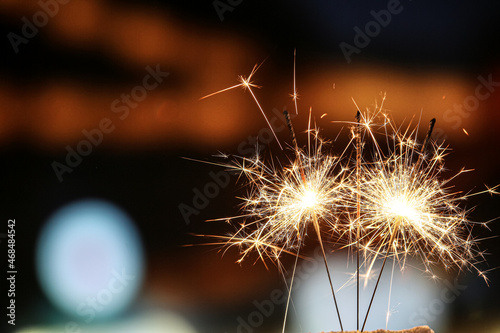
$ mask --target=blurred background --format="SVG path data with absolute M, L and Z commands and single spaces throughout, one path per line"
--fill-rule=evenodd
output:
M 434 139 L 446 141 L 453 150 L 446 161 L 449 170 L 474 169 L 453 183 L 459 191 L 479 190 L 499 183 L 500 79 L 500 5 L 494 1 L 306 1 L 174 1 L 51 0 L 29 1 L 1 0 L 0 5 L 1 54 L 0 70 L 1 240 L 6 276 L 8 219 L 15 219 L 16 251 L 15 328 L 2 316 L 2 332 L 263 332 L 280 332 L 286 307 L 282 297 L 286 289 L 278 269 L 250 259 L 238 266 L 238 252 L 230 250 L 223 256 L 217 246 L 186 246 L 207 242 L 192 234 L 220 234 L 227 230 L 223 223 L 208 223 L 204 220 L 237 214 L 239 187 L 234 176 L 227 180 L 218 168 L 182 158 L 208 160 L 220 151 L 250 156 L 257 141 L 269 152 L 284 157 L 249 93 L 238 88 L 200 101 L 203 96 L 238 83 L 238 75 L 248 75 L 255 64 L 264 62 L 252 79 L 261 89 L 254 90 L 282 142 L 290 141 L 280 115 L 284 107 L 293 108 L 293 51 L 297 50 L 296 77 L 299 113 L 293 122 L 301 142 L 310 109 L 325 137 L 337 139 L 338 148 L 346 142 L 349 133 L 337 121 L 353 121 L 356 109 L 352 99 L 362 108 L 372 108 L 386 93 L 385 107 L 399 123 L 422 120 L 422 138 L 430 118 L 437 118 Z M 475 274 L 453 272 L 437 282 L 410 273 L 395 279 L 393 294 L 402 296 L 401 305 L 396 301 L 388 328 L 400 329 L 426 323 L 438 332 L 500 332 L 500 307 L 498 222 L 474 231 L 486 254 L 489 286 Z M 289 315 L 289 332 L 339 330 L 332 311 L 323 316 L 333 318 L 331 326 L 308 326 L 322 300 L 331 307 L 326 283 L 320 292 L 311 291 L 324 272 L 313 264 L 304 276 L 296 300 L 298 308 Z M 488 221 L 500 216 L 499 197 L 475 196 L 466 203 L 473 221 Z M 345 315 L 356 310 L 351 286 L 340 297 Z M 345 252 L 332 257 L 332 266 L 345 270 Z M 374 318 L 370 329 L 383 328 L 385 317 L 380 325 Z M 294 258 L 284 258 L 284 266 L 291 269 Z M 304 252 L 314 258 L 314 245 L 309 245 Z M 387 308 L 387 290 L 379 302 Z M 2 296 L 4 312 L 10 299 Z M 10 287 L 4 279 L 3 296 Z M 391 275 L 385 275 L 386 288 Z

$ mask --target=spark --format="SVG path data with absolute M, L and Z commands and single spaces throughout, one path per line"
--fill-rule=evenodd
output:
M 210 94 L 203 96 L 198 100 L 202 100 L 213 96 L 221 93 L 240 87 L 242 87 L 244 90 L 249 89 L 249 91 L 252 87 L 257 88 L 261 88 L 261 86 L 255 85 L 251 80 L 252 78 L 255 74 L 262 64 L 255 64 L 250 74 L 246 77 L 242 75 L 238 75 L 238 82 L 241 82 L 240 83 L 223 89 Z
M 294 54 L 293 73 L 293 93 L 289 95 L 292 99 L 294 103 L 296 114 L 298 114 L 298 108 L 297 101 L 299 96 L 296 87 L 296 49 L 294 49 Z
M 490 187 L 486 185 L 485 186 L 487 190 L 484 192 L 486 192 L 493 196 L 494 195 L 498 195 L 500 194 L 497 190 L 497 189 L 500 185 L 497 185 L 493 187 Z
M 251 81 L 253 77 L 262 64 L 255 64 L 250 74 L 246 77 L 242 75 L 237 76 L 240 83 L 220 90 L 200 98 L 202 100 L 213 96 L 236 88 L 241 87 L 245 90 L 248 90 L 257 106 L 264 118 L 268 126 L 271 130 L 281 150 L 284 150 L 272 126 L 261 105 L 254 93 L 252 88 L 261 88 L 261 86 L 256 85 Z

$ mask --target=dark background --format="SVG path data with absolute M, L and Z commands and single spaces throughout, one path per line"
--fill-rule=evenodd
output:
M 236 214 L 237 202 L 234 181 L 187 223 L 178 208 L 181 203 L 191 204 L 194 190 L 210 181 L 209 172 L 218 168 L 180 158 L 185 157 L 206 160 L 219 151 L 234 153 L 241 142 L 255 136 L 267 126 L 248 94 L 238 89 L 199 102 L 199 97 L 237 83 L 237 75 L 247 75 L 255 64 L 266 60 L 253 80 L 263 88 L 257 91 L 266 112 L 293 106 L 288 94 L 293 92 L 293 50 L 297 48 L 297 82 L 301 112 L 294 126 L 304 130 L 309 106 L 316 117 L 328 112 L 327 120 L 317 121 L 326 136 L 336 136 L 341 126 L 329 120 L 353 120 L 355 110 L 351 97 L 362 107 L 371 107 L 383 91 L 387 93 L 386 106 L 397 120 L 409 120 L 415 114 L 425 122 L 434 116 L 453 150 L 446 165 L 457 172 L 463 165 L 476 170 L 463 176 L 456 184 L 463 191 L 499 184 L 499 119 L 500 93 L 496 90 L 469 115 L 447 122 L 445 113 L 474 93 L 480 76 L 500 82 L 500 31 L 498 24 L 500 5 L 495 1 L 401 1 L 402 12 L 392 16 L 390 23 L 347 63 L 338 44 L 342 42 L 353 43 L 355 25 L 362 28 L 373 19 L 369 12 L 388 8 L 386 1 L 242 1 L 220 18 L 212 1 L 89 1 L 73 0 L 61 6 L 58 14 L 16 53 L 6 36 L 10 32 L 21 33 L 23 15 L 29 18 L 41 8 L 36 1 L 3 1 L 0 5 L 1 54 L 0 71 L 0 188 L 2 221 L 16 218 L 18 264 L 23 267 L 18 282 L 18 325 L 45 325 L 49 314 L 56 313 L 38 286 L 33 259 L 38 232 L 52 212 L 73 200 L 90 197 L 106 199 L 122 207 L 136 221 L 145 247 L 147 267 L 143 295 L 156 295 L 159 301 L 189 314 L 201 331 L 235 331 L 235 317 L 251 308 L 251 301 L 280 285 L 280 275 L 273 267 L 268 271 L 259 263 L 234 264 L 238 253 L 229 251 L 223 258 L 216 248 L 183 246 L 203 241 L 191 234 L 220 233 L 224 228 L 204 220 Z M 487 265 L 490 287 L 478 282 L 450 306 L 454 320 L 448 331 L 467 332 L 476 324 L 486 333 L 498 328 L 498 254 L 498 222 L 493 221 L 489 231 L 480 230 L 481 248 L 488 250 Z M 83 137 L 81 130 L 95 128 L 102 117 L 112 118 L 117 128 L 59 183 L 50 163 L 65 160 L 67 144 L 74 148 Z M 146 67 L 159 65 L 171 75 L 122 121 L 110 111 L 110 103 L 142 81 Z M 487 221 L 499 216 L 499 197 L 472 197 L 466 207 L 477 207 L 471 214 L 472 220 Z M 265 323 L 270 327 L 279 327 L 282 313 Z M 282 141 L 288 141 L 287 133 L 278 134 Z M 275 141 L 267 149 L 278 151 Z

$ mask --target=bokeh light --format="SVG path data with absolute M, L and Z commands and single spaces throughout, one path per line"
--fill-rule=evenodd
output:
M 196 333 L 197 331 L 181 316 L 173 312 L 158 310 L 152 310 L 147 312 L 139 314 L 127 319 L 118 322 L 89 325 L 84 326 L 74 325 L 68 330 L 68 324 L 48 327 L 29 327 L 16 331 L 16 333 L 42 333 L 65 332 L 78 332 L 78 330 L 87 333 L 113 333 L 117 332 L 124 333 L 135 333 L 139 332 L 156 333 Z
M 402 273 L 399 269 L 398 263 L 395 263 L 393 275 L 391 271 L 393 264 L 392 260 L 387 260 L 387 267 L 375 297 L 375 306 L 371 309 L 366 324 L 365 331 L 380 329 L 399 330 L 420 325 L 431 324 L 436 333 L 445 331 L 449 315 L 446 300 L 454 295 L 452 290 L 448 290 L 450 284 L 446 281 L 434 281 L 425 277 L 420 271 L 408 265 Z M 293 299 L 295 311 L 294 322 L 298 331 L 307 332 L 321 332 L 327 330 L 340 330 L 329 288 L 329 283 L 322 264 L 322 257 L 316 256 L 315 261 L 309 264 L 303 269 L 305 277 L 295 289 Z M 346 267 L 345 253 L 329 258 L 329 266 L 333 273 L 332 278 L 335 289 L 344 327 L 349 329 L 356 328 L 356 282 L 355 277 L 356 265 L 352 264 Z M 380 261 L 375 266 L 366 284 L 361 270 L 360 303 L 360 326 L 363 322 L 381 265 Z
M 78 317 L 87 323 L 118 314 L 128 307 L 138 292 L 143 278 L 143 252 L 139 236 L 130 218 L 116 206 L 100 200 L 82 200 L 63 207 L 53 214 L 42 231 L 37 245 L 36 262 L 39 281 L 45 294 L 56 307 L 73 317 Z

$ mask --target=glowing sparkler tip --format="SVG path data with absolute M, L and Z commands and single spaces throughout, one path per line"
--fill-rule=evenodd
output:
M 419 216 L 418 212 L 413 203 L 409 202 L 408 198 L 401 196 L 397 196 L 388 200 L 387 204 L 388 214 L 393 214 L 396 219 L 408 220 L 414 223 L 419 220 Z
M 302 195 L 301 201 L 302 207 L 306 208 L 307 209 L 311 209 L 315 207 L 318 203 L 317 194 L 316 192 L 310 189 L 306 189 Z

